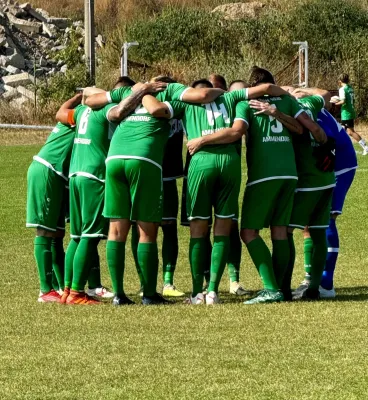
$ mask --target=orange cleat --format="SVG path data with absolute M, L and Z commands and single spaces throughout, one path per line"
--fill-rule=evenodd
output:
M 71 305 L 97 305 L 101 304 L 101 302 L 89 296 L 84 292 L 79 292 L 71 291 L 66 300 L 66 304 Z
M 66 304 L 67 297 L 69 296 L 70 292 L 70 288 L 67 288 L 67 286 L 64 290 L 62 295 L 61 296 L 60 303 L 65 304 Z
M 38 302 L 43 303 L 55 302 L 59 303 L 61 299 L 61 296 L 54 290 L 52 290 L 46 293 L 40 293 L 38 300 Z

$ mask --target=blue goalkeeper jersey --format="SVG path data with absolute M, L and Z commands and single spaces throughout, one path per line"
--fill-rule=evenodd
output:
M 318 124 L 323 128 L 327 136 L 335 139 L 336 145 L 335 174 L 336 175 L 340 175 L 344 173 L 357 168 L 357 159 L 355 150 L 351 140 L 349 136 L 345 130 L 327 110 L 323 109 L 319 112 L 317 119 Z

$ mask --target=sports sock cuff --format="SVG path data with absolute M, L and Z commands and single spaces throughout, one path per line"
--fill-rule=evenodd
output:
M 214 244 L 217 243 L 230 243 L 230 239 L 229 236 L 214 236 Z
M 360 144 L 363 146 L 365 146 L 366 143 L 364 139 L 362 139 L 359 141 L 359 145 Z
M 106 245 L 106 249 L 107 248 L 111 250 L 116 250 L 121 248 L 125 248 L 125 246 L 126 242 L 120 242 L 116 241 L 108 240 Z
M 257 237 L 257 238 L 253 240 L 247 244 L 246 245 L 246 246 L 248 250 L 248 251 L 252 251 L 253 249 L 258 247 L 261 243 L 262 245 L 263 240 L 259 237 Z
M 52 239 L 51 237 L 37 236 L 36 235 L 34 242 L 35 245 L 51 245 Z

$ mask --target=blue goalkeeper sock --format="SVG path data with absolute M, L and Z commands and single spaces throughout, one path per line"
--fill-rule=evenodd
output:
M 321 286 L 325 289 L 330 290 L 333 288 L 333 278 L 339 251 L 339 238 L 335 219 L 330 219 L 329 227 L 326 231 L 328 250 L 326 263 L 321 282 Z

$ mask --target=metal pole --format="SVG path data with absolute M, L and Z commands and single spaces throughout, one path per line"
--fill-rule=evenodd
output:
M 303 86 L 308 87 L 309 79 L 309 74 L 308 67 L 309 69 L 308 50 L 308 42 L 306 41 L 304 42 L 293 42 L 294 45 L 299 45 L 299 86 Z
M 305 75 L 305 87 L 308 87 L 309 85 L 309 60 L 308 43 L 306 40 L 304 49 L 305 65 L 304 71 Z
M 128 76 L 128 49 L 133 46 L 137 46 L 140 44 L 137 42 L 125 42 L 122 47 L 121 49 L 120 70 L 121 76 Z
M 89 75 L 90 84 L 95 84 L 95 45 L 94 41 L 95 37 L 94 16 L 94 0 L 85 0 L 85 60 Z
M 123 76 L 127 76 L 128 74 L 128 43 L 124 43 L 124 59 L 123 72 Z

